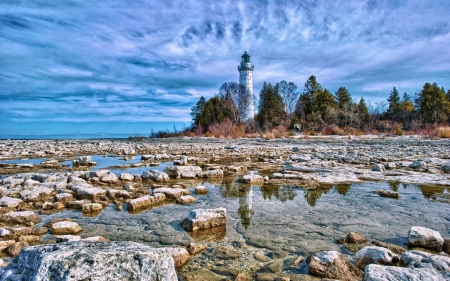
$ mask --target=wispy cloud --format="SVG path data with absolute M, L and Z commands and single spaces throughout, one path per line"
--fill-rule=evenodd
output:
M 375 1 L 371 0 L 329 1 L 290 1 L 280 0 L 252 1 L 112 1 L 64 0 L 60 1 L 29 0 L 9 0 L 0 2 L 0 122 L 27 120 L 66 120 L 190 121 L 189 111 L 200 95 L 211 96 L 216 93 L 222 82 L 238 80 L 237 66 L 244 48 L 248 49 L 255 65 L 254 80 L 256 93 L 264 81 L 275 83 L 283 79 L 296 82 L 300 89 L 311 74 L 315 74 L 322 85 L 334 92 L 340 86 L 346 86 L 355 98 L 363 96 L 368 100 L 379 100 L 388 95 L 394 85 L 402 92 L 415 92 L 426 82 L 436 82 L 445 88 L 450 88 L 450 42 L 449 1 Z

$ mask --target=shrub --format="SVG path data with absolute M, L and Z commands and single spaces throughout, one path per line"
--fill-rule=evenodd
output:
M 437 135 L 442 138 L 450 138 L 450 126 L 444 126 L 442 127 L 438 127 L 437 130 Z
M 286 137 L 287 135 L 287 131 L 286 127 L 282 125 L 279 125 L 272 129 L 272 133 L 276 139 L 277 138 Z
M 233 123 L 230 119 L 226 119 L 224 122 L 211 124 L 208 128 L 208 130 L 207 134 L 213 136 L 217 138 L 233 138 L 233 139 L 245 136 L 245 126 L 240 126 Z
M 397 126 L 395 130 L 395 135 L 398 136 L 402 136 L 403 134 L 403 132 L 400 126 Z
M 273 133 L 271 132 L 267 132 L 265 135 L 265 139 L 267 140 L 271 140 L 275 139 L 275 137 Z

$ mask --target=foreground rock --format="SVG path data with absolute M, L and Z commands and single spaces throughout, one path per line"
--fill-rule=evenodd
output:
M 355 258 L 355 265 L 362 270 L 369 264 L 392 265 L 396 265 L 400 260 L 398 256 L 394 254 L 388 249 L 382 247 L 372 246 L 368 246 L 370 247 L 365 247 L 356 253 Z
M 216 209 L 196 209 L 191 211 L 181 224 L 187 231 L 193 231 L 211 228 L 224 225 L 226 224 L 226 208 L 218 208 Z
M 308 269 L 310 274 L 316 276 L 333 279 L 345 279 L 343 280 L 358 278 L 362 278 L 363 272 L 354 265 L 349 262 L 343 255 L 336 251 L 324 251 L 313 255 L 308 259 Z
M 133 242 L 106 242 L 102 243 L 88 242 L 79 242 L 50 245 L 43 245 L 27 248 L 4 269 L 0 280 L 155 280 L 162 280 L 173 281 L 177 280 L 173 259 L 167 249 L 157 249 L 141 244 Z
M 450 280 L 448 279 L 443 279 L 434 269 L 428 268 L 408 268 L 389 266 L 385 266 L 370 264 L 365 269 L 364 277 L 363 281 L 375 281 L 398 280 L 403 280 L 420 281 L 425 280 L 429 281 Z
M 31 226 L 41 221 L 41 218 L 31 211 L 18 211 L 16 212 L 9 212 L 5 214 L 0 217 L 0 222 L 4 223 L 5 224 L 18 224 L 27 225 Z
M 57 222 L 53 224 L 52 223 L 51 230 L 52 234 L 55 235 L 75 234 L 80 232 L 82 229 L 76 222 L 68 221 L 60 221 L 62 222 Z
M 412 226 L 409 231 L 408 236 L 408 241 L 410 245 L 414 246 L 418 246 L 430 249 L 438 252 L 442 251 L 444 244 L 444 240 L 439 232 L 433 230 L 428 228 L 417 226 Z

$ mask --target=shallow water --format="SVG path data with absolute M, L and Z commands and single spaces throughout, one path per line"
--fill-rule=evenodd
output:
M 378 183 L 368 182 L 363 184 L 341 185 L 324 187 L 318 191 L 308 191 L 292 186 L 281 186 L 269 185 L 249 187 L 232 182 L 222 184 L 202 183 L 210 189 L 207 195 L 193 195 L 197 200 L 194 204 L 182 205 L 169 203 L 135 214 L 117 211 L 114 205 L 110 204 L 101 214 L 95 217 L 85 217 L 78 211 L 65 210 L 59 213 L 43 216 L 42 224 L 56 217 L 67 217 L 76 218 L 83 230 L 80 235 L 84 237 L 99 235 L 114 241 L 127 240 L 142 242 L 158 247 L 169 246 L 178 246 L 188 242 L 203 241 L 213 243 L 230 243 L 244 240 L 247 245 L 266 251 L 285 252 L 294 255 L 307 255 L 325 250 L 339 250 L 348 254 L 345 248 L 333 242 L 352 231 L 360 232 L 370 241 L 374 239 L 391 242 L 406 247 L 408 229 L 415 224 L 437 230 L 445 237 L 450 237 L 450 213 L 448 204 L 439 202 L 433 198 L 449 194 L 449 189 L 441 188 L 429 191 L 427 187 L 400 184 L 396 187 L 401 196 L 399 200 L 375 196 L 372 190 L 396 188 L 386 183 Z M 226 228 L 210 233 L 187 233 L 179 224 L 192 209 L 226 207 L 228 215 Z M 440 196 L 424 196 L 423 191 L 438 192 Z M 192 181 L 192 185 L 198 185 L 199 181 Z M 241 263 L 248 262 L 242 259 Z

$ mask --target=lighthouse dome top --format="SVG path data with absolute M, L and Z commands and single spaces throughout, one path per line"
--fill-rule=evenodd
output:
M 250 62 L 250 56 L 247 52 L 246 50 L 245 52 L 242 56 L 242 62 Z

